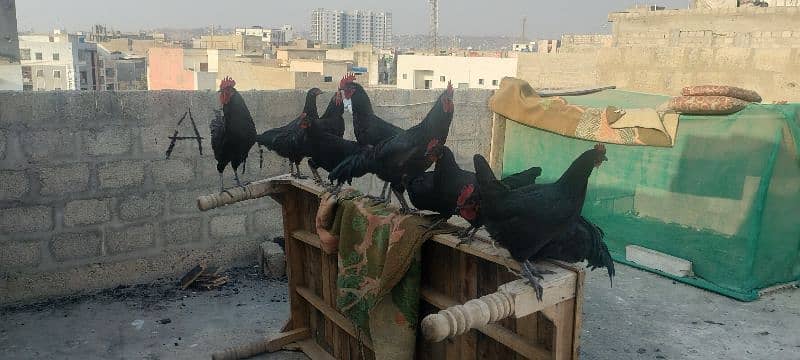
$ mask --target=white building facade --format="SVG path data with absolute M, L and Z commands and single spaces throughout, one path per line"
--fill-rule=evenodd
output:
M 517 68 L 517 58 L 437 56 L 417 55 L 399 55 L 397 62 L 397 88 L 404 89 L 442 89 L 447 87 L 448 82 L 452 82 L 453 86 L 462 89 L 469 88 L 492 89 L 498 89 L 500 81 L 505 76 L 516 76 Z

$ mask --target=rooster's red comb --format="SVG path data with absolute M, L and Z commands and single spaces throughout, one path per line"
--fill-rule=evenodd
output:
M 454 91 L 454 87 L 453 89 L 452 82 L 450 81 L 448 81 L 447 94 L 448 97 L 452 98 Z
M 351 83 L 356 80 L 356 77 L 354 73 L 349 73 L 341 79 L 339 87 L 342 88 L 343 88 L 349 83 Z
M 474 184 L 467 184 L 462 188 L 457 200 L 457 205 L 460 206 L 464 205 L 467 200 L 471 197 L 475 189 L 475 188 Z
M 599 143 L 595 145 L 594 148 L 596 150 L 603 154 L 607 153 L 606 152 L 605 144 Z
M 229 77 L 226 77 L 221 81 L 220 86 L 220 90 L 224 89 L 228 87 L 233 87 L 237 84 L 236 83 L 233 79 Z

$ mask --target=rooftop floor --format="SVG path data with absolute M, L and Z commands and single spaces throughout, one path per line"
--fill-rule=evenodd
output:
M 209 358 L 212 353 L 234 344 L 249 342 L 279 331 L 288 313 L 286 282 L 262 280 L 257 267 L 229 270 L 232 281 L 220 290 L 207 292 L 179 291 L 169 280 L 149 285 L 114 289 L 87 296 L 67 298 L 18 308 L 0 309 L 0 352 L 10 359 L 190 359 Z M 617 263 L 617 276 L 611 289 L 605 271 L 588 272 L 586 282 L 581 359 L 797 359 L 800 352 L 800 290 L 786 290 L 750 303 L 740 302 L 629 267 Z M 260 359 L 306 359 L 301 353 L 283 352 L 255 358 Z

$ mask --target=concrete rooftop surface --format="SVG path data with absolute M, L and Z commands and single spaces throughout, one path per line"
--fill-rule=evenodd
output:
M 278 332 L 288 314 L 287 286 L 285 282 L 264 280 L 257 266 L 228 270 L 232 281 L 222 289 L 208 292 L 182 291 L 169 279 L 147 285 L 121 287 L 83 296 L 64 298 L 41 303 L 0 310 L 0 353 L 7 359 L 202 359 L 229 346 L 246 343 Z M 750 303 L 741 302 L 629 267 L 617 263 L 617 275 L 612 289 L 605 271 L 587 272 L 581 350 L 581 359 L 799 359 L 800 355 L 800 293 L 798 289 L 784 290 Z M 302 353 L 282 352 L 259 356 L 254 359 L 306 359 Z

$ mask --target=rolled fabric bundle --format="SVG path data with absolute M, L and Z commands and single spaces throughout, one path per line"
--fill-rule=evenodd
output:
M 687 86 L 682 89 L 682 96 L 721 96 L 730 97 L 750 102 L 761 102 L 762 100 L 761 96 L 755 91 L 732 86 L 718 85 L 701 85 L 697 86 Z
M 749 103 L 737 98 L 722 96 L 681 96 L 670 99 L 669 108 L 679 113 L 698 115 L 722 115 L 735 113 L 745 108 Z

